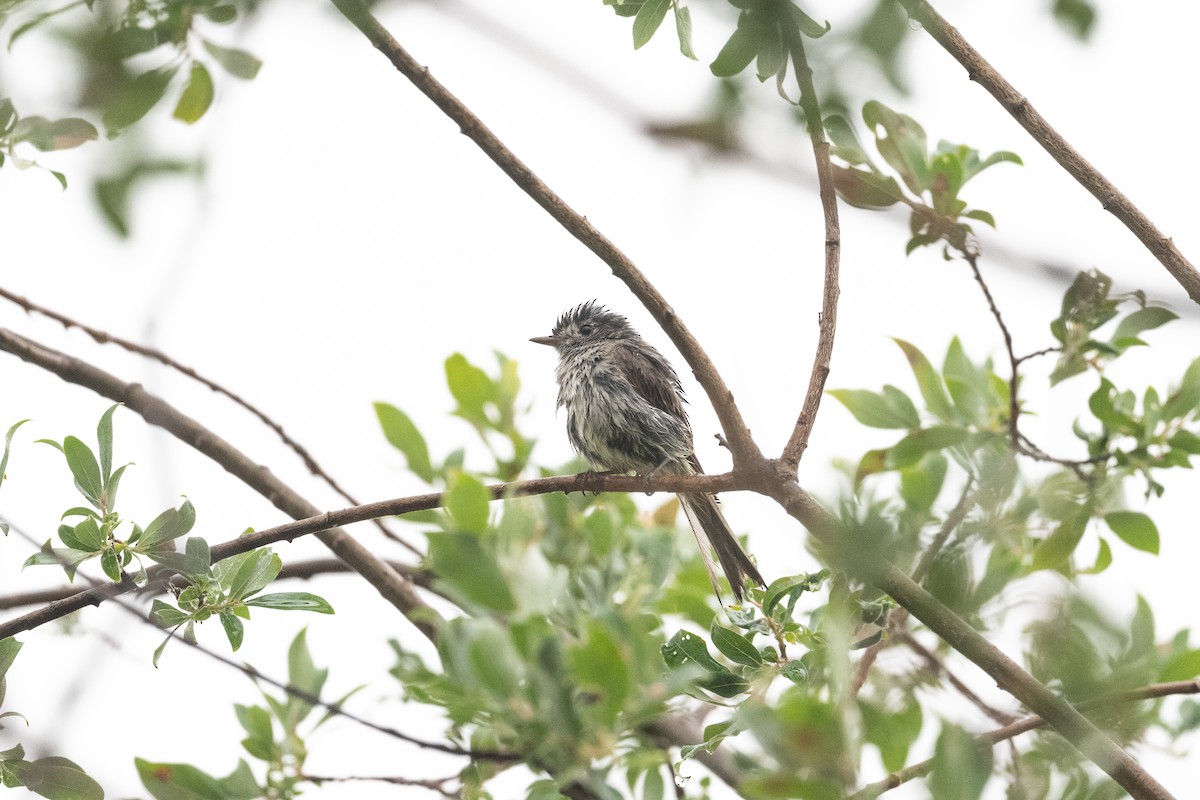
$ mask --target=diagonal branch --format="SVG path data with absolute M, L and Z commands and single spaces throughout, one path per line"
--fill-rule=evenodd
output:
M 273 431 L 285 445 L 299 457 L 311 473 L 321 479 L 348 502 L 355 504 L 360 503 L 342 487 L 318 464 L 313 456 L 278 423 L 258 408 L 230 390 L 198 373 L 195 369 L 182 364 L 158 350 L 112 335 L 105 331 L 84 324 L 72 318 L 40 305 L 0 287 L 0 296 L 21 307 L 28 313 L 36 313 L 58 322 L 66 329 L 78 328 L 99 344 L 112 343 L 127 351 L 149 358 L 194 380 L 216 393 L 224 396 L 248 412 Z M 420 556 L 420 552 L 379 523 L 379 528 L 384 535 L 406 548 L 415 555 Z
M 615 276 L 623 282 L 657 321 L 692 369 L 698 382 L 706 393 L 719 419 L 736 466 L 748 463 L 761 464 L 762 455 L 736 405 L 732 393 L 699 343 L 666 300 L 629 258 L 585 218 L 573 209 L 492 133 L 480 119 L 409 54 L 376 19 L 361 0 L 332 0 L 334 6 L 412 83 L 459 126 L 461 132 L 470 139 L 525 192 L 570 233 L 608 265 Z
M 1156 684 L 1119 694 L 1096 698 L 1078 704 L 1077 708 L 1084 711 L 1100 707 L 1108 707 L 1115 703 L 1129 703 L 1175 695 L 1200 694 L 1200 679 Z M 846 800 L 874 800 L 886 792 L 907 782 L 931 774 L 934 764 L 933 758 L 909 766 L 861 789 Z M 976 741 L 982 744 L 993 745 L 1012 739 L 1020 735 L 1046 726 L 1047 722 L 1038 716 L 1024 718 L 977 736 Z
M 796 79 L 801 91 L 800 104 L 803 109 L 815 159 L 825 228 L 825 259 L 822 310 L 819 320 L 819 335 L 807 391 L 799 416 L 780 460 L 794 471 L 798 466 L 813 428 L 830 369 L 837 319 L 837 305 L 840 292 L 838 283 L 841 245 L 841 237 L 836 194 L 833 181 L 828 142 L 825 137 L 820 108 L 813 83 L 812 72 L 805 55 L 802 35 L 795 26 L 783 26 L 788 35 Z
M 1062 137 L 1032 105 L 1026 97 L 1021 94 L 989 63 L 925 0 L 899 0 L 912 19 L 921 24 L 929 34 L 967 70 L 969 78 L 984 87 L 1070 175 L 1100 201 L 1103 208 L 1111 213 L 1128 228 L 1159 261 L 1183 288 L 1194 302 L 1200 303 L 1200 274 L 1175 246 L 1172 240 L 1160 231 L 1151 220 Z
M 286 514 L 294 518 L 313 517 L 321 512 L 263 466 L 256 463 L 232 445 L 198 422 L 138 385 L 124 382 L 115 376 L 81 360 L 41 345 L 0 327 L 0 349 L 57 375 L 65 381 L 86 387 L 105 397 L 121 402 L 144 418 L 147 423 L 160 427 L 215 461 Z M 438 614 L 419 597 L 412 583 L 398 574 L 366 547 L 339 528 L 317 533 L 318 538 L 373 586 L 427 637 L 434 638 Z
M 875 552 L 862 550 L 846 539 L 838 520 L 797 484 L 780 481 L 771 496 L 794 518 L 801 522 L 836 564 L 881 589 L 955 649 L 991 676 L 1000 688 L 1017 698 L 1108 774 L 1137 800 L 1172 800 L 1172 795 L 1134 759 L 1077 710 L 1049 689 L 897 567 L 879 558 Z

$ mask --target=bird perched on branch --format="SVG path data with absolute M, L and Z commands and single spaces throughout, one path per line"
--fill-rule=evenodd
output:
M 563 313 L 548 336 L 531 338 L 531 342 L 555 347 L 559 360 L 555 375 L 559 387 L 558 406 L 566 409 L 568 438 L 575 450 L 599 470 L 617 473 L 693 475 L 704 474 L 694 451 L 692 431 L 683 405 L 685 401 L 678 375 L 663 355 L 636 333 L 625 318 L 591 301 Z M 677 495 L 693 531 L 718 599 L 721 595 L 713 555 L 714 551 L 739 603 L 743 599 L 746 578 L 763 587 L 765 583 L 756 566 L 741 547 L 720 510 L 715 496 L 697 491 Z

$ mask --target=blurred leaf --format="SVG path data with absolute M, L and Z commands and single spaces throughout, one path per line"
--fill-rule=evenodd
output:
M 102 119 L 110 138 L 141 119 L 162 99 L 169 84 L 177 71 L 177 66 L 168 68 L 148 71 L 117 87 L 107 103 Z
M 915 511 L 929 512 L 940 493 L 948 470 L 948 460 L 939 452 L 927 453 L 916 463 L 901 470 L 900 496 L 908 507 Z
M 0 639 L 0 679 L 4 678 L 7 672 L 12 665 L 23 644 L 12 637 Z
M 466 472 L 458 471 L 450 475 L 449 486 L 445 494 L 445 505 L 447 510 L 458 529 L 472 534 L 481 535 L 488 532 L 489 510 L 491 495 L 487 487 L 475 477 Z
M 599 692 L 600 696 L 596 706 L 604 723 L 610 725 L 615 722 L 633 685 L 629 666 L 623 658 L 620 645 L 604 624 L 596 620 L 588 622 L 586 637 L 582 645 L 571 651 L 569 661 L 575 679 L 581 688 L 590 688 Z
M 835 188 L 844 201 L 855 207 L 866 209 L 877 209 L 888 208 L 901 200 L 905 196 L 894 178 L 868 170 L 854 167 L 848 168 L 833 164 L 832 169 Z
M 861 424 L 871 427 L 890 429 L 910 429 L 919 426 L 919 418 L 915 407 L 905 393 L 890 385 L 884 387 L 882 394 L 867 390 L 834 389 L 827 392 L 845 406 Z
M 1083 505 L 1062 521 L 1048 537 L 1037 544 L 1033 553 L 1033 568 L 1037 570 L 1057 567 L 1065 562 L 1075 550 L 1081 540 L 1091 516 L 1091 505 Z
M 862 116 L 867 126 L 875 135 L 877 148 L 886 161 L 901 177 L 904 182 L 913 193 L 919 196 L 932 186 L 928 157 L 928 148 L 924 129 L 912 118 L 894 111 L 878 101 L 869 101 L 863 107 Z
M 915 742 L 922 728 L 923 716 L 919 702 L 910 702 L 897 712 L 879 708 L 860 699 L 859 706 L 864 728 L 864 738 L 879 749 L 884 768 L 890 772 L 897 772 L 904 767 L 911 747 Z
M 902 468 L 910 466 L 920 461 L 922 457 L 928 453 L 961 445 L 969 439 L 969 433 L 964 429 L 947 425 L 935 425 L 930 427 L 917 430 L 907 435 L 891 448 L 886 459 L 887 466 L 891 468 Z
M 1159 551 L 1159 532 L 1153 520 L 1144 513 L 1128 511 L 1114 511 L 1104 515 L 1105 522 L 1114 533 L 1127 544 L 1136 549 L 1157 555 Z
M 1184 417 L 1192 412 L 1200 403 L 1200 358 L 1196 358 L 1188 367 L 1178 388 L 1171 393 L 1162 408 L 1162 416 L 1164 420 L 1172 420 Z
M 494 399 L 495 389 L 493 382 L 483 370 L 469 363 L 465 356 L 457 353 L 446 359 L 445 366 L 448 386 L 458 405 L 454 413 L 480 428 L 488 426 L 489 421 L 483 405 Z
M 1081 40 L 1088 40 L 1095 25 L 1097 14 L 1095 6 L 1087 0 L 1054 0 L 1053 12 L 1056 20 L 1076 37 Z
M 1163 667 L 1158 679 L 1163 682 L 1190 680 L 1200 674 L 1200 649 L 1194 649 L 1177 654 L 1170 658 Z
M 40 116 L 31 116 L 20 119 L 13 130 L 11 137 L 13 142 L 27 142 L 40 151 L 45 152 L 74 148 L 86 142 L 98 139 L 98 132 L 92 124 L 80 118 L 66 118 L 52 121 Z
M 755 59 L 765 37 L 772 34 L 779 35 L 762 24 L 751 12 L 743 11 L 739 18 L 736 29 L 724 45 L 716 58 L 710 65 L 710 69 L 716 77 L 731 77 L 740 73 Z
M 979 800 L 991 774 L 992 758 L 991 746 L 978 744 L 971 735 L 956 726 L 945 724 L 936 744 L 932 771 L 928 780 L 929 792 L 939 800 Z
M 147 791 L 157 800 L 227 800 L 224 790 L 218 781 L 197 768 L 187 764 L 156 763 L 135 757 L 135 764 L 140 778 Z
M 202 118 L 209 108 L 214 98 L 214 85 L 210 74 L 205 66 L 200 61 L 193 61 L 188 83 L 177 104 L 173 114 L 175 118 L 191 125 Z
M 235 48 L 224 48 L 204 38 L 203 46 L 224 69 L 233 76 L 247 80 L 254 79 L 262 65 L 262 61 L 249 53 Z
M 928 410 L 946 422 L 956 421 L 953 405 L 940 375 L 921 351 L 913 345 L 901 339 L 893 338 L 894 342 L 902 349 L 915 377 L 923 399 Z
M 0 486 L 6 478 L 6 471 L 9 458 L 12 440 L 17 430 L 30 420 L 26 419 L 17 422 L 10 426 L 6 433 L 3 453 L 0 457 Z
M 50 800 L 103 800 L 104 794 L 102 787 L 93 779 L 85 773 L 79 765 L 63 757 L 49 756 L 32 762 L 40 774 L 40 782 L 35 786 L 30 787 L 35 793 Z
M 433 483 L 435 473 L 430 461 L 428 447 L 424 438 L 408 415 L 395 406 L 378 401 L 373 407 L 388 442 L 403 453 L 411 471 L 427 483 Z
M 516 604 L 508 584 L 493 555 L 484 549 L 475 535 L 467 533 L 430 532 L 427 536 L 429 541 L 429 561 L 434 573 L 453 588 L 457 594 L 488 609 L 503 613 L 514 611 Z
M 1113 334 L 1111 341 L 1114 345 L 1128 346 L 1128 340 L 1137 340 L 1138 335 L 1147 330 L 1152 330 L 1178 318 L 1177 314 L 1167 309 L 1159 307 L 1146 307 L 1133 312 L 1121 320 Z

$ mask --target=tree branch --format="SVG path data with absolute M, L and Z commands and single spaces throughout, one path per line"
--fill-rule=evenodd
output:
M 796 80 L 800 89 L 800 104 L 803 109 L 815 159 L 820 199 L 823 211 L 825 234 L 824 255 L 825 259 L 822 310 L 819 320 L 819 336 L 805 399 L 792 433 L 781 455 L 781 461 L 794 472 L 806 448 L 824 392 L 825 383 L 829 373 L 837 321 L 837 307 L 840 290 L 838 283 L 841 239 L 836 193 L 833 182 L 828 142 L 825 137 L 820 108 L 812 78 L 812 72 L 805 54 L 802 35 L 796 26 L 783 25 L 788 36 Z
M 461 132 L 470 139 L 527 194 L 544 209 L 565 229 L 607 264 L 615 276 L 623 282 L 656 320 L 690 366 L 713 406 L 730 447 L 735 467 L 763 461 L 761 451 L 753 440 L 730 391 L 703 348 L 664 298 L 632 261 L 580 214 L 574 210 L 492 133 L 478 117 L 439 82 L 403 48 L 378 21 L 361 0 L 332 0 L 333 5 L 415 86 L 459 126 Z
M 1109 695 L 1080 703 L 1077 707 L 1081 711 L 1110 705 L 1114 703 L 1127 703 L 1160 698 L 1173 695 L 1200 694 L 1200 679 L 1157 684 L 1115 695 Z M 934 765 L 933 758 L 909 766 L 863 788 L 849 796 L 846 800 L 874 800 L 886 792 L 914 779 L 926 776 L 931 773 Z M 994 745 L 1045 726 L 1047 721 L 1037 716 L 1030 716 L 977 736 L 976 741 L 982 744 Z
M 162 428 L 210 458 L 247 485 L 265 497 L 277 508 L 295 519 L 320 515 L 319 510 L 276 477 L 264 466 L 259 465 L 210 430 L 137 384 L 129 384 L 81 360 L 43 346 L 0 327 L 0 349 L 57 375 L 65 381 L 86 387 L 105 397 L 123 403 L 148 423 Z M 318 538 L 373 586 L 427 637 L 434 638 L 438 614 L 419 597 L 411 583 L 399 575 L 367 548 L 339 528 L 318 532 Z
M 26 298 L 10 292 L 0 286 L 0 296 L 20 306 L 28 313 L 36 313 L 58 322 L 66 329 L 78 328 L 99 344 L 112 343 L 125 350 L 151 359 L 200 383 L 212 391 L 224 396 L 251 414 L 274 432 L 284 444 L 299 457 L 311 473 L 321 479 L 348 502 L 356 505 L 360 502 L 342 488 L 316 461 L 309 451 L 285 431 L 283 427 L 255 406 L 221 385 L 201 375 L 194 369 L 178 362 L 158 350 L 144 346 L 82 323 L 65 315 L 34 303 Z M 378 527 L 385 536 L 411 551 L 416 556 L 422 555 L 413 546 L 379 523 Z
M 1070 175 L 1100 201 L 1101 205 L 1127 227 L 1160 262 L 1183 288 L 1194 302 L 1200 303 L 1200 273 L 1178 250 L 1171 239 L 1157 229 L 1153 222 L 1063 138 L 1033 107 L 1031 103 L 1006 80 L 925 0 L 899 0 L 912 19 L 921 24 L 929 34 L 967 70 L 969 78 L 984 87 Z
M 1171 800 L 1171 794 L 1127 753 L 1061 697 L 1056 695 L 897 567 L 878 558 L 873 551 L 865 551 L 846 540 L 838 521 L 798 485 L 781 481 L 776 483 L 772 495 L 790 515 L 800 521 L 834 561 L 853 574 L 881 589 L 955 649 L 986 672 L 1000 688 L 1017 698 L 1108 774 L 1138 800 Z

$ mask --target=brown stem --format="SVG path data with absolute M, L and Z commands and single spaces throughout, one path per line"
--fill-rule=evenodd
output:
M 1033 108 L 1032 104 L 1005 79 L 925 0 L 899 0 L 912 19 L 920 23 L 925 30 L 966 69 L 969 78 L 984 87 L 1070 175 L 1099 200 L 1103 208 L 1111 213 L 1128 228 L 1159 261 L 1183 288 L 1194 302 L 1200 303 L 1200 274 L 1175 246 L 1172 240 L 1156 228 L 1151 220 L 1078 152 Z
M 830 367 L 837 321 L 841 237 L 836 194 L 833 181 L 828 142 L 825 137 L 820 108 L 813 82 L 812 73 L 805 54 L 802 35 L 797 28 L 785 24 L 797 82 L 800 89 L 800 104 L 804 112 L 817 170 L 819 195 L 823 211 L 825 235 L 824 256 L 824 279 L 818 341 L 804 401 L 792 433 L 783 450 L 780 461 L 794 471 L 803 455 L 816 419 Z
M 460 132 L 469 138 L 527 194 L 553 217 L 566 230 L 599 257 L 630 290 L 656 320 L 690 366 L 713 406 L 729 444 L 735 465 L 761 462 L 762 456 L 734 401 L 732 393 L 699 343 L 660 293 L 630 259 L 584 217 L 573 209 L 492 133 L 480 119 L 409 54 L 376 19 L 361 0 L 332 0 L 333 5 L 418 89 L 459 126 Z

